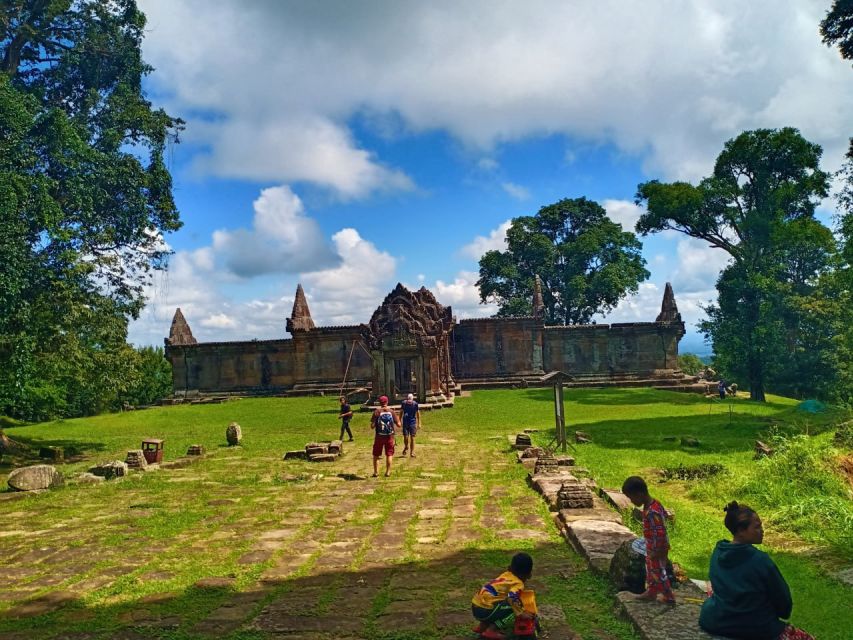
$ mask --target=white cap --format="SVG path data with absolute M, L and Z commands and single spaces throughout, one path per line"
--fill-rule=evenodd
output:
M 407 400 L 409 401 L 413 401 L 414 397 L 412 393 L 409 393 L 407 396 Z

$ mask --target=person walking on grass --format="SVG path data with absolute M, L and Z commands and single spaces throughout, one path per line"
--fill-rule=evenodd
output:
M 404 440 L 404 449 L 401 455 L 405 456 L 408 451 L 411 457 L 415 457 L 414 449 L 415 445 L 415 437 L 420 426 L 420 416 L 418 404 L 414 399 L 413 394 L 409 393 L 401 405 L 402 425 L 402 429 Z
M 789 587 L 775 564 L 766 553 L 754 547 L 763 541 L 763 524 L 757 513 L 749 507 L 732 501 L 725 508 L 724 526 L 732 533 L 732 541 L 721 540 L 717 544 L 711 557 L 709 575 L 712 594 L 702 605 L 699 621 L 700 628 L 712 634 L 743 640 L 815 640 L 810 634 L 784 622 L 792 613 L 792 599 Z
M 635 506 L 643 506 L 643 534 L 645 545 L 646 571 L 646 591 L 641 594 L 631 594 L 635 599 L 656 601 L 659 594 L 663 597 L 663 601 L 668 604 L 675 604 L 675 599 L 671 587 L 670 578 L 667 574 L 668 554 L 670 547 L 666 527 L 666 512 L 661 504 L 650 496 L 646 482 L 638 476 L 633 476 L 626 479 L 622 487 L 622 493 L 628 497 Z
M 352 442 L 353 438 L 352 432 L 350 426 L 350 422 L 353 415 L 353 412 L 345 397 L 342 395 L 339 399 L 340 405 L 340 410 L 338 418 L 341 420 L 341 427 L 339 440 L 343 440 L 345 432 L 349 437 L 349 441 Z
M 395 429 L 400 426 L 400 419 L 388 406 L 388 397 L 383 395 L 379 399 L 380 407 L 373 412 L 371 420 L 371 427 L 375 432 L 373 447 L 373 477 L 378 477 L 378 463 L 384 452 L 386 463 L 385 477 L 389 477 L 391 473 L 392 461 L 395 449 Z

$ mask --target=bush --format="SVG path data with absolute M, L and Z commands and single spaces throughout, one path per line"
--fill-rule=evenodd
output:
M 688 375 L 697 375 L 707 367 L 698 356 L 692 353 L 686 353 L 678 355 L 678 365 L 682 372 Z
M 707 499 L 725 497 L 724 501 L 735 499 L 754 507 L 763 518 L 778 528 L 791 530 L 806 540 L 829 543 L 848 550 L 853 543 L 853 505 L 851 491 L 837 467 L 838 452 L 825 437 L 795 436 L 775 436 L 770 439 L 776 455 L 758 460 L 747 475 L 712 478 L 695 491 Z
M 682 463 L 675 467 L 668 467 L 663 469 L 661 474 L 664 480 L 691 480 L 707 478 L 721 473 L 725 471 L 725 466 L 718 464 L 703 464 L 686 466 Z

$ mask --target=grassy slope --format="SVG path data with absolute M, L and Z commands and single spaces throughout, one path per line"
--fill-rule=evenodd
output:
M 602 486 L 619 486 L 625 476 L 665 466 L 718 462 L 734 473 L 752 468 L 752 442 L 780 420 L 804 425 L 819 418 L 794 418 L 792 401 L 772 396 L 765 406 L 737 400 L 730 415 L 728 405 L 693 396 L 647 390 L 574 390 L 567 392 L 567 417 L 572 429 L 588 431 L 595 441 L 577 450 L 578 463 L 589 468 Z M 257 399 L 222 405 L 175 407 L 7 429 L 11 437 L 37 444 L 58 444 L 77 448 L 87 454 L 105 458 L 122 457 L 129 445 L 147 436 L 167 438 L 166 459 L 178 456 L 192 442 L 215 448 L 223 442 L 225 426 L 235 417 L 248 433 L 264 433 L 263 440 L 247 437 L 245 449 L 268 452 L 298 447 L 333 423 L 336 409 L 331 399 Z M 827 576 L 827 567 L 850 552 L 808 544 L 787 532 L 769 528 L 766 546 L 792 587 L 795 603 L 793 621 L 823 640 L 844 637 L 853 626 L 853 610 L 848 606 L 852 591 Z M 453 410 L 424 414 L 424 423 L 429 432 L 441 431 L 478 440 L 528 427 L 547 428 L 553 419 L 550 389 L 476 392 L 471 398 L 461 399 Z M 672 533 L 673 559 L 683 565 L 691 576 L 704 577 L 713 543 L 727 535 L 722 525 L 721 505 L 735 496 L 721 495 L 699 499 L 688 496 L 689 483 L 672 482 L 654 486 L 654 494 L 677 512 L 678 522 Z M 678 442 L 663 440 L 667 436 L 694 436 L 703 443 L 698 449 L 682 449 Z M 366 435 L 366 415 L 356 415 L 356 437 Z M 335 436 L 332 429 L 326 428 L 326 438 Z

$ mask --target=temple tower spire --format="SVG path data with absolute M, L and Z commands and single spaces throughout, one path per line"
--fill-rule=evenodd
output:
M 194 337 L 189 326 L 184 317 L 180 308 L 177 308 L 172 321 L 170 329 L 169 337 L 166 342 L 170 345 L 193 345 L 198 343 Z
M 306 331 L 316 328 L 314 324 L 301 283 L 297 287 L 294 303 L 291 315 L 286 322 L 286 330 L 291 333 L 295 331 Z
M 673 291 L 671 284 L 668 281 L 666 284 L 660 312 L 656 319 L 656 322 L 682 322 L 682 319 L 677 307 Z
M 538 319 L 545 317 L 545 308 L 542 293 L 541 279 L 539 275 L 535 275 L 534 284 L 534 290 L 532 306 L 533 306 L 533 316 Z

